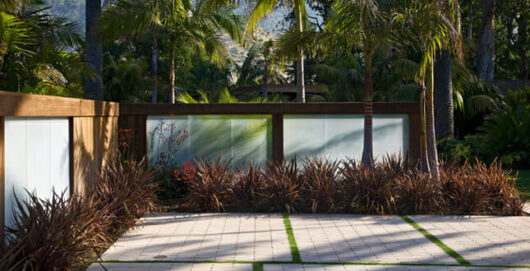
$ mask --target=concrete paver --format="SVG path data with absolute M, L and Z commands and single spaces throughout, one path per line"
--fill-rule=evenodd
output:
M 102 260 L 141 261 L 157 260 L 178 261 L 203 261 L 207 260 L 224 261 L 288 261 L 292 260 L 287 235 L 284 227 L 282 215 L 276 214 L 268 214 L 264 215 L 254 214 L 182 214 L 168 213 L 147 216 L 143 219 L 145 226 L 132 229 L 125 234 L 103 254 Z
M 462 216 L 410 216 L 418 224 L 473 264 L 490 265 L 530 265 L 530 217 L 526 216 L 512 217 Z
M 211 270 L 220 271 L 252 271 L 253 269 L 251 264 L 241 264 L 219 263 L 212 264 L 208 263 L 103 263 L 104 268 L 98 264 L 92 264 L 86 271 L 102 271 L 106 270 L 111 271 L 213 271 Z
M 264 271 L 375 271 L 380 270 L 403 271 L 453 271 L 484 271 L 488 270 L 495 271 L 517 271 L 517 270 L 521 271 L 526 269 L 512 268 L 474 267 L 440 266 L 403 266 L 381 265 L 324 265 L 302 264 L 271 264 L 269 265 L 264 265 Z
M 397 216 L 332 215 L 291 215 L 290 219 L 302 260 L 306 262 L 377 262 L 396 263 L 405 262 L 410 263 L 457 264 L 456 260 L 449 256 L 441 249 L 426 238 L 420 233 Z
M 189 270 L 193 271 L 216 270 L 252 270 L 252 263 L 179 263 L 179 261 L 241 261 L 284 262 L 264 265 L 264 271 L 295 270 L 322 270 L 339 271 L 362 270 L 456 270 L 530 270 L 530 268 L 517 268 L 445 266 L 326 264 L 330 262 L 443 264 L 458 264 L 453 258 L 398 216 L 336 215 L 289 215 L 297 246 L 304 264 L 284 264 L 292 260 L 288 237 L 281 214 L 187 214 L 168 213 L 151 215 L 142 218 L 144 224 L 129 230 L 101 256 L 104 261 L 124 261 L 129 263 L 103 263 L 108 270 L 116 271 L 157 270 Z M 530 266 L 530 217 L 499 217 L 409 216 L 418 224 L 473 264 L 478 265 L 519 265 Z M 88 270 L 105 270 L 97 263 L 93 263 Z

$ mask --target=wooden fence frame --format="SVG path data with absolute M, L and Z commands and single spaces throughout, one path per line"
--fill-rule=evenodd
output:
M 90 127 L 96 128 L 94 123 L 107 123 L 100 120 L 115 120 L 114 135 L 115 139 L 107 138 L 103 143 L 103 147 L 107 144 L 112 145 L 117 143 L 117 125 L 119 113 L 119 104 L 111 102 L 101 102 L 83 99 L 36 95 L 2 91 L 0 91 L 0 229 L 5 225 L 5 179 L 5 157 L 4 126 L 6 117 L 65 117 L 69 119 L 70 162 L 70 191 L 73 193 L 82 193 L 93 180 L 95 175 L 91 172 L 87 172 L 86 168 L 93 169 L 99 165 L 89 165 L 91 162 L 95 164 L 100 164 L 104 162 L 102 158 L 97 156 L 107 155 L 107 152 L 113 152 L 116 146 L 105 150 L 101 150 L 101 141 L 90 142 L 93 152 L 88 154 L 98 158 L 88 162 L 86 160 L 78 159 L 82 155 L 79 151 L 75 151 L 75 147 L 85 144 L 84 140 L 84 136 L 79 134 L 88 132 L 78 125 L 88 122 Z M 0 230 L 0 235 L 4 233 Z M 114 125 L 110 122 L 110 126 Z
M 5 224 L 5 158 L 4 125 L 6 117 L 65 117 L 69 118 L 70 160 L 70 190 L 75 193 L 83 193 L 86 186 L 95 178 L 94 171 L 104 163 L 104 156 L 110 151 L 117 146 L 118 129 L 133 129 L 132 147 L 138 156 L 144 156 L 146 152 L 147 134 L 146 125 L 148 116 L 161 115 L 229 115 L 263 114 L 272 115 L 273 159 L 277 161 L 284 159 L 283 148 L 283 116 L 287 114 L 363 114 L 363 103 L 310 103 L 306 104 L 284 103 L 272 103 L 260 104 L 254 103 L 220 104 L 121 104 L 110 102 L 98 102 L 90 100 L 26 94 L 0 91 L 0 228 Z M 403 114 L 409 116 L 409 148 L 407 152 L 412 158 L 418 158 L 420 150 L 420 108 L 418 103 L 408 102 L 396 103 L 374 103 L 374 114 Z M 77 146 L 85 144 L 86 133 L 93 137 L 94 142 L 88 150 L 89 154 L 97 159 L 87 161 L 81 159 L 79 154 L 76 150 Z M 107 119 L 111 119 L 110 125 L 113 133 L 102 141 L 95 138 L 96 130 L 108 129 L 97 126 Z M 107 145 L 113 147 L 105 149 Z
M 280 161 L 284 159 L 283 146 L 283 116 L 287 114 L 363 114 L 363 103 L 309 103 L 305 104 L 289 103 L 240 103 L 236 104 L 120 104 L 119 128 L 133 130 L 133 136 L 131 146 L 138 157 L 146 155 L 147 137 L 147 129 L 146 124 L 148 116 L 179 115 L 224 115 L 265 114 L 272 115 L 272 138 L 273 160 Z M 373 104 L 374 114 L 403 114 L 409 116 L 409 141 L 407 153 L 411 158 L 419 158 L 420 148 L 420 108 L 419 103 L 411 102 L 378 102 Z

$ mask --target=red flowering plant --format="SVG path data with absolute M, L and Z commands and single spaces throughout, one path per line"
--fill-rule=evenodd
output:
M 132 156 L 132 149 L 134 134 L 132 129 L 124 129 L 120 128 L 118 131 L 118 148 L 123 157 L 127 157 L 126 158 L 130 157 L 131 154 Z
M 159 198 L 169 200 L 182 197 L 186 193 L 183 180 L 193 172 L 195 166 L 190 162 L 185 162 L 181 169 L 180 164 L 179 166 L 177 153 L 181 149 L 182 145 L 188 137 L 188 130 L 178 130 L 175 122 L 168 122 L 163 121 L 149 133 L 149 137 L 150 141 L 148 146 L 151 154 L 149 163 L 154 167 L 156 174 L 156 178 L 159 183 Z

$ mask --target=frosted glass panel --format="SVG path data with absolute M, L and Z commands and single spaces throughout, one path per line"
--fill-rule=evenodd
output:
M 300 160 L 314 155 L 333 160 L 344 159 L 348 157 L 360 160 L 362 155 L 364 124 L 364 120 L 362 115 L 284 115 L 284 151 L 285 159 L 291 159 L 295 157 Z M 398 154 L 403 155 L 403 150 L 407 150 L 408 138 L 408 116 L 404 115 L 375 115 L 373 122 L 374 158 L 380 158 L 387 154 Z
M 35 193 L 42 198 L 48 198 L 52 196 L 53 189 L 59 193 L 69 189 L 70 178 L 69 169 L 70 154 L 69 149 L 69 122 L 67 118 L 6 117 L 5 123 L 5 203 L 6 224 L 10 226 L 12 215 L 12 208 L 14 201 L 14 192 L 21 200 L 27 198 L 24 189 Z
M 147 122 L 148 144 L 148 158 L 152 165 L 165 161 L 171 166 L 182 165 L 186 161 L 192 161 L 199 158 L 210 159 L 217 159 L 218 155 L 222 154 L 224 158 L 232 158 L 232 166 L 246 165 L 250 161 L 262 166 L 272 157 L 272 142 L 271 117 L 267 115 L 188 115 L 186 116 L 149 116 Z M 181 136 L 185 130 L 189 136 L 181 142 Z

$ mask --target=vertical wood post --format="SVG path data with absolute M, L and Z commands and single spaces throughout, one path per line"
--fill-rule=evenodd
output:
M 283 150 L 284 146 L 283 137 L 283 114 L 273 114 L 272 117 L 272 141 L 273 157 L 273 161 L 278 162 L 280 162 L 284 160 L 284 154 Z
M 130 148 L 136 158 L 141 159 L 146 155 L 148 142 L 147 141 L 147 115 L 139 115 L 121 116 L 120 114 L 118 121 L 119 129 L 129 129 L 133 131 L 133 136 Z
M 409 144 L 407 154 L 408 157 L 413 159 L 415 160 L 420 159 L 420 137 L 421 123 L 421 119 L 419 114 L 410 114 L 408 115 L 409 119 L 409 128 L 408 126 L 409 132 Z
M 75 161 L 74 157 L 75 153 L 74 151 L 75 145 L 74 139 L 75 141 L 74 134 L 74 117 L 69 117 L 68 125 L 69 133 L 69 179 L 70 177 L 69 184 L 69 195 L 71 196 L 74 194 L 76 181 L 75 178 Z

